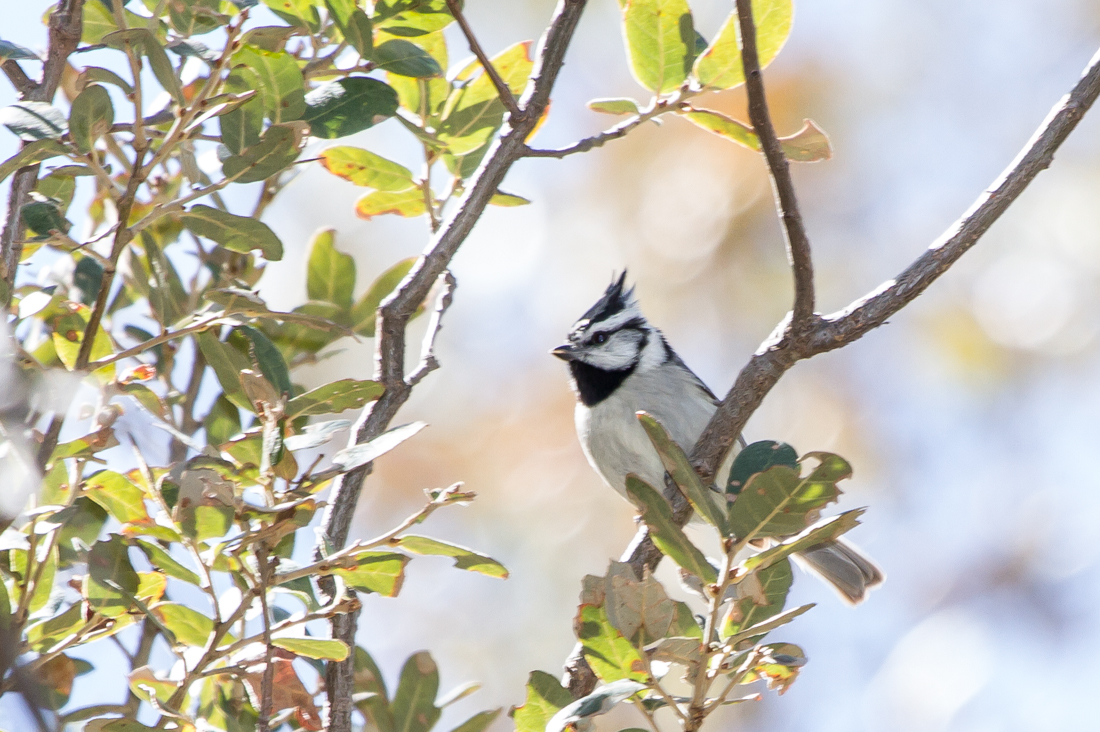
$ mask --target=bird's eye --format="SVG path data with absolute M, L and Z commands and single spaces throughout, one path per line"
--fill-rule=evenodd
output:
M 607 334 L 602 332 L 596 334 L 593 338 L 593 342 L 596 344 L 604 344 L 607 340 Z

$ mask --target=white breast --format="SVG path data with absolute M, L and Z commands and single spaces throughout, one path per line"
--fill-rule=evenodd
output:
M 716 408 L 689 375 L 676 368 L 662 366 L 645 372 L 632 374 L 611 396 L 590 408 L 578 402 L 575 414 L 576 426 L 581 444 L 588 461 L 611 487 L 625 497 L 625 475 L 634 473 L 658 490 L 663 490 L 664 470 L 661 461 L 635 415 L 639 411 L 649 412 L 667 429 L 675 441 L 689 452 Z

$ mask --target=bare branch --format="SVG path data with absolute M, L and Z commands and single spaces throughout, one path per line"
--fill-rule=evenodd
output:
M 447 7 L 459 26 L 468 43 L 470 49 L 492 82 L 497 91 L 499 97 L 513 120 L 520 120 L 526 112 L 520 108 L 510 89 L 498 73 L 478 41 L 462 11 L 461 5 L 458 0 L 446 0 Z
M 8 59 L 0 63 L 0 66 L 9 80 L 22 97 L 27 97 L 39 84 L 26 75 L 22 68 L 15 60 Z
M 634 129 L 662 114 L 678 109 L 689 98 L 698 93 L 685 86 L 672 96 L 661 99 L 655 98 L 648 107 L 635 115 L 598 134 L 563 148 L 553 149 L 536 149 L 528 147 L 524 153 L 526 157 L 561 158 L 578 153 L 583 153 L 602 146 L 609 141 L 623 138 Z
M 793 270 L 795 293 L 792 318 L 790 324 L 797 334 L 805 330 L 812 324 L 814 310 L 814 292 L 813 269 L 809 242 L 800 213 L 787 158 L 783 151 L 769 113 L 757 51 L 756 33 L 750 0 L 736 0 L 742 43 L 741 55 L 746 83 L 749 117 L 768 164 L 779 214 L 783 224 L 789 259 Z
M 783 330 L 783 323 L 772 338 L 762 344 L 738 376 L 734 385 L 711 420 L 692 453 L 692 458 L 701 475 L 710 480 L 749 418 L 784 372 L 797 361 L 848 345 L 882 324 L 918 296 L 976 243 L 1042 170 L 1050 165 L 1055 153 L 1100 95 L 1100 54 L 1099 50 L 1090 61 L 1078 83 L 1053 108 L 1036 132 L 1009 166 L 957 221 L 932 243 L 922 255 L 900 274 L 840 311 L 818 320 L 813 328 L 794 341 L 777 334 Z
M 454 276 L 447 270 L 437 280 L 442 284 L 423 342 L 420 361 L 416 369 L 406 380 L 410 388 L 415 386 L 430 373 L 439 368 L 439 364 L 434 354 L 434 346 L 436 338 L 442 326 L 442 317 L 451 304 L 456 283 Z
M 587 0 L 559 0 L 555 13 L 539 44 L 529 85 L 518 103 L 521 114 L 508 117 L 502 132 L 471 179 L 461 199 L 432 238 L 430 244 L 395 291 L 380 305 L 376 329 L 375 378 L 387 388 L 381 398 L 365 408 L 355 425 L 352 444 L 364 443 L 382 433 L 408 398 L 412 388 L 404 375 L 406 325 L 475 225 L 510 168 L 527 150 L 525 142 L 546 108 L 565 55 Z M 322 525 L 324 540 L 337 549 L 345 544 L 362 485 L 372 466 L 365 465 L 336 479 Z M 327 665 L 326 690 L 328 698 L 327 727 L 328 732 L 350 732 L 353 684 L 351 660 Z M 354 645 L 355 613 L 333 618 L 333 637 Z M 336 589 L 330 580 L 320 583 L 322 592 L 331 598 Z

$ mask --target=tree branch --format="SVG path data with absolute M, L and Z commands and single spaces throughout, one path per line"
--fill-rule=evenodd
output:
M 521 114 L 510 116 L 459 201 L 400 285 L 380 306 L 377 318 L 374 378 L 387 388 L 381 398 L 365 408 L 356 422 L 352 444 L 364 443 L 382 433 L 408 398 L 412 387 L 404 375 L 406 325 L 475 225 L 510 168 L 527 150 L 525 143 L 549 103 L 549 97 L 587 0 L 559 0 L 555 13 L 539 44 L 529 85 L 518 103 Z M 322 525 L 323 540 L 336 549 L 345 545 L 363 481 L 372 467 L 368 464 L 335 480 Z M 327 732 L 350 732 L 353 684 L 351 657 L 343 663 L 330 662 L 326 675 Z M 354 645 L 355 617 L 354 613 L 333 618 L 333 637 Z M 322 592 L 330 597 L 335 590 L 332 580 L 320 583 Z M 316 553 L 319 557 L 323 547 L 319 545 Z
M 798 206 L 788 161 L 783 151 L 770 116 L 757 52 L 756 33 L 750 0 L 736 0 L 742 43 L 741 53 L 748 99 L 748 112 L 751 124 L 760 142 L 762 151 L 767 161 L 778 211 L 783 225 L 788 254 L 794 277 L 795 296 L 790 326 L 797 334 L 805 331 L 812 323 L 814 312 L 814 291 L 813 268 L 809 242 Z
M 22 68 L 15 60 L 8 59 L 0 63 L 0 69 L 2 69 L 9 80 L 22 97 L 27 97 L 39 84 L 26 75 Z
M 663 99 L 655 98 L 649 107 L 635 115 L 598 134 L 579 141 L 567 147 L 555 149 L 538 149 L 526 147 L 524 154 L 526 157 L 561 158 L 578 153 L 583 153 L 602 146 L 609 141 L 623 138 L 631 131 L 646 122 L 664 113 L 675 110 L 686 98 L 693 95 L 688 89 L 681 89 L 675 96 Z
M 812 317 L 804 330 L 792 328 L 793 313 L 789 313 L 750 358 L 690 453 L 692 463 L 706 484 L 713 481 L 718 468 L 756 409 L 786 371 L 799 361 L 848 345 L 879 326 L 917 297 L 978 241 L 1041 171 L 1050 166 L 1055 153 L 1100 95 L 1100 51 L 1096 52 L 1075 87 L 1057 103 L 1017 157 L 969 209 L 916 260 L 901 273 L 842 310 L 824 317 Z M 653 570 L 663 556 L 648 537 L 647 528 L 641 527 L 620 560 L 631 564 L 640 577 L 643 566 Z M 578 649 L 566 663 L 564 684 L 576 698 L 587 694 L 594 688 L 596 679 Z M 665 493 L 672 499 L 674 519 L 682 525 L 690 516 L 682 498 Z M 785 210 L 779 191 L 778 176 L 769 159 L 781 212 Z M 772 130 L 771 122 L 752 119 L 758 134 L 765 128 Z M 752 60 L 745 54 L 746 79 L 753 78 Z M 754 29 L 750 26 L 741 36 L 748 37 Z M 789 235 L 789 219 L 783 219 Z M 754 98 L 750 83 L 749 97 Z
M 838 312 L 819 319 L 810 330 L 797 339 L 774 336 L 763 343 L 738 376 L 734 385 L 711 420 L 692 453 L 692 458 L 701 475 L 710 480 L 749 418 L 784 372 L 797 361 L 846 346 L 884 323 L 918 296 L 975 244 L 1019 196 L 1041 171 L 1049 167 L 1055 153 L 1100 95 L 1100 54 L 1099 50 L 1090 61 L 1078 83 L 1055 105 L 1029 141 L 1005 170 L 962 216 L 931 244 L 927 250 L 900 274 Z
M 447 7 L 459 26 L 468 43 L 469 47 L 492 82 L 497 91 L 499 97 L 513 120 L 520 120 L 526 112 L 520 108 L 508 85 L 502 79 L 478 41 L 462 11 L 459 0 L 446 0 Z
M 48 24 L 48 49 L 41 82 L 36 83 L 31 81 L 13 61 L 4 62 L 4 70 L 25 101 L 51 102 L 56 92 L 69 57 L 77 47 L 81 36 L 83 0 L 63 0 L 50 16 Z M 16 272 L 21 256 L 25 227 L 20 212 L 36 183 L 40 164 L 20 168 L 13 177 L 9 193 L 7 218 L 0 236 L 0 273 L 6 286 L 0 289 L 0 303 L 6 310 L 14 285 Z

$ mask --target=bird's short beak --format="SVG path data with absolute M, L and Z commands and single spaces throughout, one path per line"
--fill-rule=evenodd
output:
M 575 360 L 577 348 L 568 342 L 555 348 L 550 351 L 551 354 L 565 361 Z

